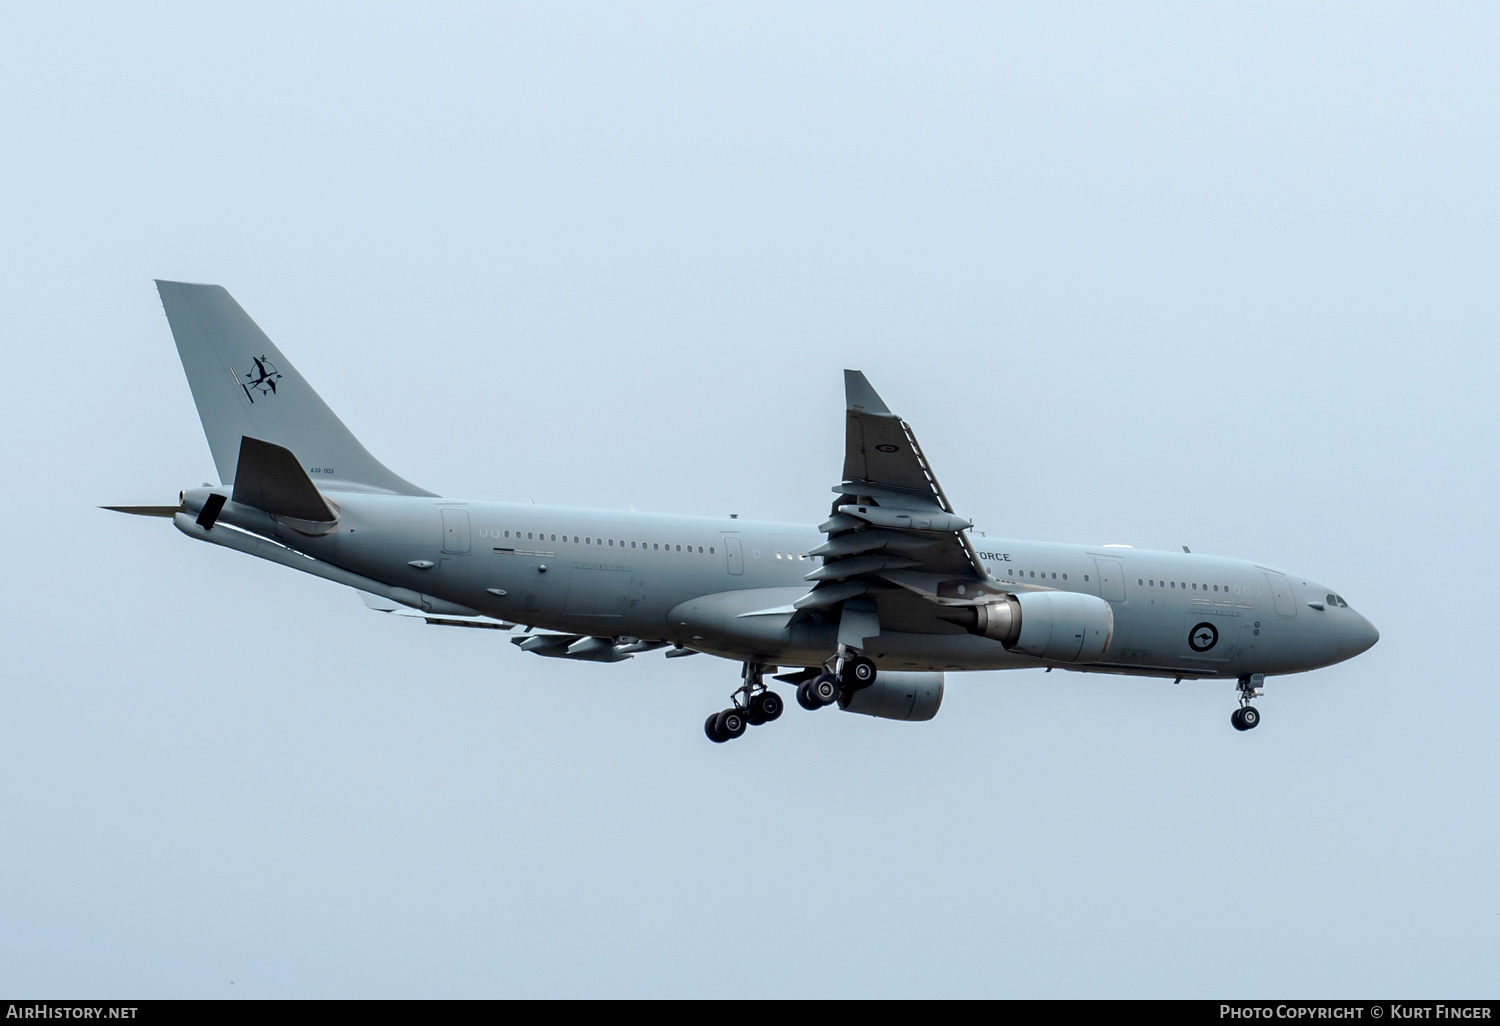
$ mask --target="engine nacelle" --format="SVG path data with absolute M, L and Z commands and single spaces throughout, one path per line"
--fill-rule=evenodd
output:
M 1043 591 L 1007 595 L 1000 601 L 976 607 L 958 607 L 939 614 L 943 618 L 962 625 L 971 633 L 998 641 L 1008 649 L 1051 661 L 1087 663 L 1097 661 L 1107 653 L 1113 634 L 1113 612 L 1109 603 L 1095 596 L 1061 591 Z
M 881 671 L 873 684 L 858 690 L 842 689 L 838 701 L 839 707 L 845 711 L 894 720 L 917 721 L 931 720 L 937 713 L 943 697 L 944 677 L 942 672 Z
M 1013 648 L 1038 658 L 1066 662 L 1090 663 L 1103 658 L 1111 643 L 1113 631 L 1113 613 L 1110 604 L 1097 596 L 1061 591 L 1020 593 L 1016 598 L 1020 607 L 1020 631 Z

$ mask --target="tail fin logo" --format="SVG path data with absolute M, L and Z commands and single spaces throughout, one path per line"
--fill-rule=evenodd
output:
M 251 358 L 255 368 L 253 372 L 236 376 L 249 401 L 254 404 L 256 393 L 264 397 L 276 394 L 277 390 L 276 382 L 283 376 L 265 356 Z

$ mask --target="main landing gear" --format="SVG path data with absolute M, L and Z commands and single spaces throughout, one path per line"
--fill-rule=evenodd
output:
M 1240 706 L 1231 716 L 1231 722 L 1237 731 L 1248 731 L 1258 726 L 1261 717 L 1257 709 L 1249 703 L 1252 699 L 1261 696 L 1263 692 L 1260 687 L 1264 680 L 1264 674 L 1254 674 L 1240 678 L 1237 684 Z
M 810 711 L 825 707 L 837 701 L 842 689 L 857 690 L 873 684 L 877 675 L 876 664 L 867 657 L 856 655 L 841 646 L 834 658 L 825 664 L 822 672 L 799 684 L 797 694 L 798 704 Z
M 716 744 L 742 736 L 747 728 L 775 720 L 782 714 L 784 704 L 780 696 L 767 688 L 762 679 L 766 665 L 746 662 L 742 674 L 744 682 L 734 693 L 731 707 L 710 715 L 704 725 L 705 735 Z M 799 680 L 796 693 L 798 704 L 806 710 L 816 710 L 835 704 L 843 692 L 858 690 L 875 683 L 878 669 L 873 661 L 842 646 L 818 673 L 811 670 L 778 678 L 789 683 Z
M 764 664 L 745 663 L 742 675 L 745 683 L 733 694 L 731 707 L 710 715 L 704 725 L 706 736 L 715 743 L 723 743 L 743 735 L 749 726 L 757 726 L 778 719 L 784 710 L 784 702 L 778 694 L 768 689 L 763 681 Z

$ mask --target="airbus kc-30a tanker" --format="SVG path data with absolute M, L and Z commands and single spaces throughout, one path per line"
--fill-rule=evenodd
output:
M 845 460 L 827 519 L 817 525 L 442 499 L 396 475 L 366 450 L 224 288 L 217 286 L 160 281 L 157 286 L 222 483 L 181 491 L 177 505 L 105 508 L 170 519 L 188 537 L 258 557 L 355 589 L 372 609 L 422 617 L 430 624 L 509 631 L 520 650 L 537 656 L 608 663 L 664 648 L 667 658 L 706 653 L 742 664 L 730 707 L 708 716 L 704 730 L 719 743 L 779 717 L 785 706 L 765 676 L 790 684 L 804 710 L 826 707 L 898 720 L 930 720 L 940 708 L 946 672 L 1030 667 L 1234 682 L 1239 702 L 1230 719 L 1240 732 L 1256 727 L 1263 678 L 1326 667 L 1366 651 L 1379 639 L 1377 630 L 1330 587 L 1257 563 L 1197 554 L 974 537 L 971 521 L 954 510 L 908 424 L 891 412 L 860 371 L 846 371 Z

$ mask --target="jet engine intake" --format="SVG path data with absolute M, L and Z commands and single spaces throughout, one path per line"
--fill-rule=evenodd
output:
M 944 677 L 943 672 L 917 672 L 880 670 L 874 683 L 857 690 L 846 687 L 841 690 L 838 700 L 839 707 L 844 711 L 893 720 L 916 721 L 930 720 L 937 714 L 943 697 Z
M 971 633 L 998 641 L 1008 649 L 1052 661 L 1086 663 L 1098 661 L 1107 653 L 1113 634 L 1113 613 L 1110 604 L 1097 596 L 1061 591 L 1038 591 L 1005 596 L 1001 601 L 977 606 L 946 609 L 939 614 L 941 618 L 960 625 Z

